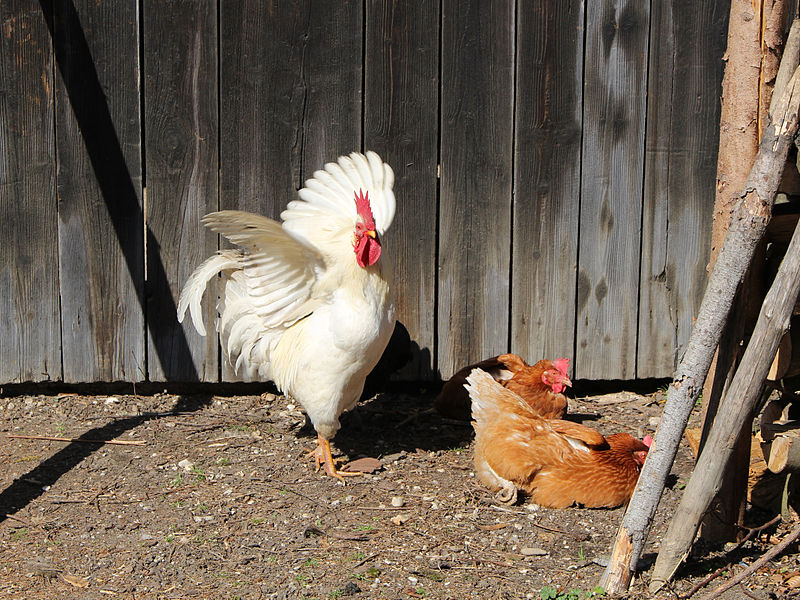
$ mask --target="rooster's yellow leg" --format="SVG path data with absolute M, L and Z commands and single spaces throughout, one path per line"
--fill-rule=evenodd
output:
M 365 473 L 353 471 L 341 471 L 336 468 L 336 461 L 332 456 L 329 441 L 318 435 L 318 444 L 316 448 L 308 453 L 315 459 L 316 465 L 316 470 L 319 471 L 321 466 L 324 467 L 325 472 L 328 476 L 337 478 L 344 483 L 344 476 L 355 476 L 362 475 Z

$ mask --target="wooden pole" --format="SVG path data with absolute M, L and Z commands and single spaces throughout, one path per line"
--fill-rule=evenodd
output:
M 800 102 L 800 68 L 793 76 L 786 90 L 775 103 L 770 126 L 766 128 L 753 167 L 734 211 L 725 241 L 709 280 L 687 348 L 669 388 L 662 418 L 632 498 L 622 522 L 610 563 L 601 580 L 601 585 L 612 595 L 626 592 L 635 566 L 642 552 L 648 532 L 690 413 L 699 395 L 737 290 L 769 221 L 774 197 L 789 148 L 797 132 L 797 115 Z
M 728 59 L 723 86 L 717 180 L 718 184 L 712 233 L 712 252 L 708 269 L 713 267 L 717 249 L 725 236 L 736 197 L 752 165 L 760 138 L 767 121 L 767 114 L 778 72 L 788 9 L 786 1 L 759 0 L 742 6 L 735 2 L 731 6 L 727 54 Z M 749 337 L 758 314 L 762 299 L 763 261 L 755 258 L 744 279 L 705 383 L 702 395 L 704 420 L 700 445 L 701 453 L 719 404 L 741 358 L 742 342 Z M 735 526 L 744 519 L 750 458 L 752 423 L 742 423 L 742 430 L 727 477 L 711 511 L 707 514 L 702 527 L 702 537 L 715 541 L 733 540 L 743 531 Z M 797 66 L 781 65 L 787 75 L 783 81 L 784 87 Z M 762 243 L 757 251 L 757 257 L 764 253 Z
M 791 314 L 800 290 L 800 223 L 794 234 L 774 281 L 764 301 L 752 336 L 731 384 L 729 392 L 723 400 L 717 417 L 711 429 L 706 447 L 701 454 L 662 544 L 653 571 L 650 589 L 652 594 L 670 579 L 681 562 L 687 556 L 701 519 L 722 485 L 726 469 L 741 429 L 741 422 L 749 422 L 761 397 L 765 380 L 782 336 L 788 331 Z M 777 163 L 776 170 L 782 170 L 782 163 Z M 800 101 L 800 85 L 797 94 Z

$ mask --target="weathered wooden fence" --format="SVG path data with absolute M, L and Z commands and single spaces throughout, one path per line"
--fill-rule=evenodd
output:
M 397 173 L 398 215 L 385 243 L 394 264 L 399 316 L 420 351 L 404 378 L 446 377 L 463 364 L 511 349 L 533 360 L 546 356 L 570 356 L 577 379 L 626 379 L 669 376 L 688 334 L 704 285 L 714 188 L 720 84 L 729 3 L 719 0 L 440 0 L 263 1 L 254 0 L 2 0 L 0 12 L 0 383 L 31 381 L 215 381 L 235 378 L 219 359 L 217 342 L 175 322 L 175 299 L 191 270 L 219 244 L 199 223 L 202 214 L 222 208 L 241 208 L 275 217 L 311 173 L 340 154 L 360 149 L 376 149 Z

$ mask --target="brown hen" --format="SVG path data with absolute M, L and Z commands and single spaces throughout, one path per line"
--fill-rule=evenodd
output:
M 565 358 L 550 360 L 541 360 L 530 366 L 518 355 L 509 353 L 500 355 L 466 367 L 454 374 L 444 385 L 435 402 L 435 406 L 442 416 L 467 421 L 471 419 L 470 398 L 464 387 L 468 375 L 476 368 L 488 373 L 503 386 L 515 392 L 542 417 L 552 419 L 560 419 L 566 414 L 568 403 L 563 391 L 572 384 L 568 376 L 569 360 Z
M 605 437 L 594 429 L 568 421 L 543 419 L 516 394 L 496 381 L 485 371 L 475 368 L 466 379 L 468 392 L 471 399 L 475 433 L 474 459 L 477 475 L 496 495 L 497 500 L 513 503 L 517 500 L 517 490 L 523 490 L 536 503 L 544 507 L 562 508 L 577 504 L 587 507 L 614 507 L 626 503 L 631 497 L 648 450 L 649 435 L 643 442 L 623 432 Z

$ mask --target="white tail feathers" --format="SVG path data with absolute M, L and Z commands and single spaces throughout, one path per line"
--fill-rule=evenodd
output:
M 520 396 L 504 387 L 489 373 L 479 368 L 474 368 L 466 379 L 467 383 L 463 386 L 468 392 L 471 400 L 472 416 L 475 421 L 480 424 L 500 414 L 514 409 L 521 410 L 525 413 L 532 413 L 531 409 Z
M 212 256 L 202 263 L 192 274 L 185 284 L 180 296 L 177 309 L 178 321 L 182 323 L 188 307 L 193 324 L 202 337 L 207 334 L 203 321 L 203 317 L 201 309 L 201 301 L 208 282 L 221 271 L 238 268 L 238 255 L 237 251 L 227 250 Z
M 495 404 L 488 399 L 493 395 L 497 393 L 498 389 L 503 390 L 504 388 L 499 384 L 495 380 L 490 374 L 480 368 L 474 368 L 466 378 L 467 382 L 464 387 L 468 392 L 471 400 L 472 412 L 472 417 L 477 421 L 482 421 L 486 419 L 488 410 Z

